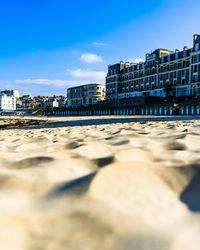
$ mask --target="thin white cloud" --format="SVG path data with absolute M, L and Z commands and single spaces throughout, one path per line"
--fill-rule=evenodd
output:
M 103 62 L 103 58 L 102 56 L 90 53 L 86 53 L 86 54 L 81 55 L 80 60 L 90 64 L 94 63 Z
M 93 71 L 89 69 L 79 69 L 81 68 L 74 70 L 68 70 L 68 74 L 72 77 L 76 78 L 80 78 L 87 79 L 89 81 L 99 81 L 104 82 L 105 80 L 106 72 L 102 71 Z
M 44 86 L 51 86 L 60 88 L 65 87 L 70 87 L 80 83 L 79 81 L 68 81 L 56 79 L 57 80 L 45 79 L 24 79 L 20 80 L 16 80 L 15 82 L 18 84 L 23 84 L 27 85 L 28 84 Z
M 109 44 L 102 42 L 93 42 L 92 44 L 93 46 L 102 47 L 107 46 Z
M 144 59 L 140 58 L 133 58 L 128 60 L 130 61 L 128 62 L 141 63 L 139 62 L 144 62 Z

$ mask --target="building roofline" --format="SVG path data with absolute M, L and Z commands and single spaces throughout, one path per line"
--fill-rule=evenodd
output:
M 67 89 L 70 89 L 77 88 L 85 86 L 89 86 L 93 85 L 98 86 L 105 86 L 105 84 L 101 83 L 88 83 L 90 84 L 85 84 L 74 86 Z

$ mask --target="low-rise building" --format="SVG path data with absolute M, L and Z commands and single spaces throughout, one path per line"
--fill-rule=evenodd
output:
M 33 105 L 33 97 L 30 95 L 23 95 L 23 96 L 19 98 L 19 102 L 17 106 L 18 109 L 32 109 Z
M 105 85 L 101 84 L 93 83 L 92 84 L 88 84 L 74 87 L 70 88 L 68 88 L 67 93 L 67 106 L 70 107 L 76 107 L 87 106 L 96 104 L 100 101 L 103 101 L 105 98 Z
M 63 96 L 55 96 L 57 95 L 51 96 L 37 96 L 33 97 L 29 95 L 25 95 L 21 97 L 20 96 L 20 101 L 18 105 L 17 106 L 18 109 L 35 109 L 44 107 L 44 108 L 48 107 L 57 108 L 57 107 L 66 108 L 66 100 L 67 98 Z
M 66 108 L 67 106 L 67 97 L 61 96 L 59 99 L 59 107 L 62 108 Z
M 53 97 L 49 97 L 51 98 L 47 98 L 44 102 L 43 105 L 46 109 L 47 107 L 54 108 L 58 108 L 59 106 L 59 100 L 58 102 L 57 98 Z

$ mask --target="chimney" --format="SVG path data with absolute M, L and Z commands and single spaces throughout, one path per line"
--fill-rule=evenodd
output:
M 195 42 L 198 36 L 198 34 L 194 34 L 193 37 L 193 45 L 195 45 Z
M 129 67 L 130 65 L 129 61 L 125 62 L 125 68 Z

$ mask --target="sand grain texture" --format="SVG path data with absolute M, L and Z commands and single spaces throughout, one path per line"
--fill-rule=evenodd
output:
M 47 125 L 43 125 L 33 128 L 24 128 L 2 127 L 0 135 L 0 234 L 1 250 L 130 250 L 199 250 L 200 240 L 200 151 L 200 121 L 153 121 L 129 122 L 106 124 L 106 118 L 102 118 L 99 125 L 96 119 L 82 118 L 75 124 L 75 118 L 61 119 L 59 124 L 49 118 Z M 9 120 L 4 120 L 4 124 L 10 124 Z M 78 126 L 79 121 L 83 126 Z

